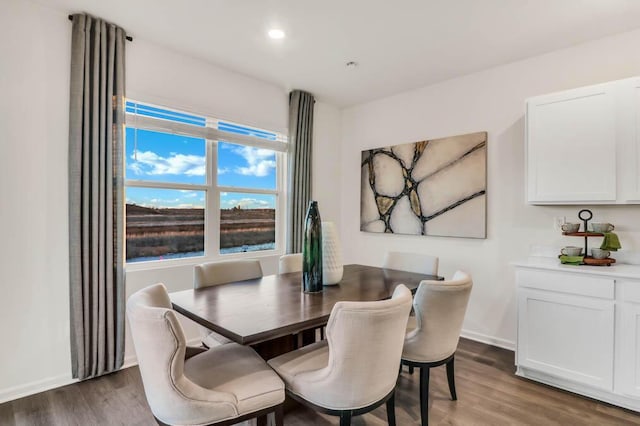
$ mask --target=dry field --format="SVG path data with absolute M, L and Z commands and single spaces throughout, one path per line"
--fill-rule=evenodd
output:
M 143 257 L 157 257 L 176 253 L 199 252 L 204 250 L 204 209 L 175 209 L 171 208 L 159 209 L 143 207 L 131 204 L 126 204 L 126 221 L 127 259 L 133 259 Z M 275 209 L 225 209 L 221 211 L 220 236 L 220 248 L 227 248 L 268 243 L 275 241 Z

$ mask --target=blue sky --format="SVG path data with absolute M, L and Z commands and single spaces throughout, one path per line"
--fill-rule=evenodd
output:
M 126 128 L 126 179 L 145 180 L 159 182 L 201 184 L 206 184 L 206 143 L 204 139 L 137 129 Z M 218 144 L 218 185 L 223 186 L 268 189 L 276 189 L 275 168 L 276 164 L 275 153 L 270 150 L 244 146 L 221 141 Z M 205 195 L 203 191 L 173 190 L 129 187 L 126 194 L 127 202 L 144 206 L 165 207 L 204 207 Z M 221 208 L 230 208 L 239 205 L 244 208 L 275 208 L 275 196 L 271 195 L 224 192 L 221 195 Z M 272 140 L 273 134 L 228 123 L 220 123 L 219 127 L 232 132 L 245 134 L 249 133 Z M 181 114 L 167 119 L 198 125 L 204 124 L 200 117 Z M 146 115 L 167 118 L 162 114 L 164 110 L 152 108 Z M 127 110 L 131 111 L 133 103 L 127 103 Z

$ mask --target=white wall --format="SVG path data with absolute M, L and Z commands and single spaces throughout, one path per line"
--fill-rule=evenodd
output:
M 0 3 L 0 194 L 0 334 L 3 349 L 0 353 L 0 402 L 71 382 L 69 330 L 67 167 L 69 72 L 71 23 L 67 19 L 67 11 L 59 11 L 26 1 L 4 0 Z M 133 43 L 127 43 L 127 95 L 135 99 L 175 107 L 261 127 L 286 132 L 288 116 L 288 96 L 286 90 L 171 51 L 136 38 Z M 337 222 L 340 218 L 339 195 L 335 190 L 338 165 L 340 112 L 330 105 L 317 103 L 315 140 L 318 147 L 315 151 L 314 197 L 320 199 L 329 217 Z M 192 284 L 192 266 L 177 262 L 178 266 L 152 270 L 127 271 L 127 295 L 151 283 L 164 282 L 171 291 L 190 288 Z M 277 266 L 277 256 L 260 257 L 265 273 L 275 273 Z M 127 335 L 126 362 L 133 361 L 134 352 Z M 189 337 L 197 337 L 195 327 L 186 328 Z M 318 174 L 322 170 L 331 171 L 328 175 Z
M 552 229 L 553 216 L 563 216 L 575 220 L 580 207 L 549 207 L 524 205 L 524 101 L 527 97 L 640 74 L 640 31 L 635 31 L 514 63 L 346 109 L 342 118 L 342 230 L 351 234 L 345 242 L 346 261 L 380 265 L 386 250 L 403 250 L 432 254 L 440 256 L 441 274 L 450 277 L 457 268 L 470 272 L 474 278 L 474 288 L 464 327 L 467 336 L 512 348 L 516 335 L 516 326 L 513 271 L 509 263 L 526 257 L 530 246 L 535 244 L 560 246 L 575 243 Z M 486 240 L 359 233 L 360 167 L 360 152 L 366 149 L 472 132 L 488 130 L 488 201 L 487 214 L 488 236 Z M 640 206 L 591 206 L 595 219 L 614 223 L 625 249 L 640 250 Z
M 23 1 L 1 1 L 0 6 L 0 190 L 0 335 L 2 349 L 0 353 L 0 402 L 17 394 L 52 385 L 70 378 L 68 279 L 67 167 L 70 28 L 66 15 Z
M 314 112 L 314 122 L 312 176 L 312 197 L 317 200 L 322 221 L 333 221 L 340 230 L 341 211 L 340 206 L 340 185 L 341 163 L 340 159 L 341 151 L 341 111 L 335 107 L 321 102 L 316 102 Z

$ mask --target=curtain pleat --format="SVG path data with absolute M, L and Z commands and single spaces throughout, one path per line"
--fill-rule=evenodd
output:
M 313 113 L 315 100 L 311 94 L 298 90 L 290 92 L 289 107 L 289 125 L 288 180 L 287 223 L 287 240 L 286 253 L 301 253 L 304 221 L 309 202 L 311 197 L 312 155 Z
M 123 181 L 124 97 L 124 63 L 125 33 L 121 28 L 84 14 L 73 15 L 71 74 L 69 146 L 70 311 L 71 323 L 71 352 L 73 377 L 83 379 L 99 376 L 119 369 L 123 365 L 124 351 L 124 206 Z

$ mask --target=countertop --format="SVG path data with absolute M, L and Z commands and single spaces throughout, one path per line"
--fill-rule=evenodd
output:
M 640 279 L 640 265 L 626 264 L 621 263 L 610 266 L 571 265 L 561 264 L 557 258 L 541 257 L 535 257 L 533 256 L 523 261 L 512 262 L 513 266 L 534 269 L 538 269 L 576 273 L 622 278 Z

